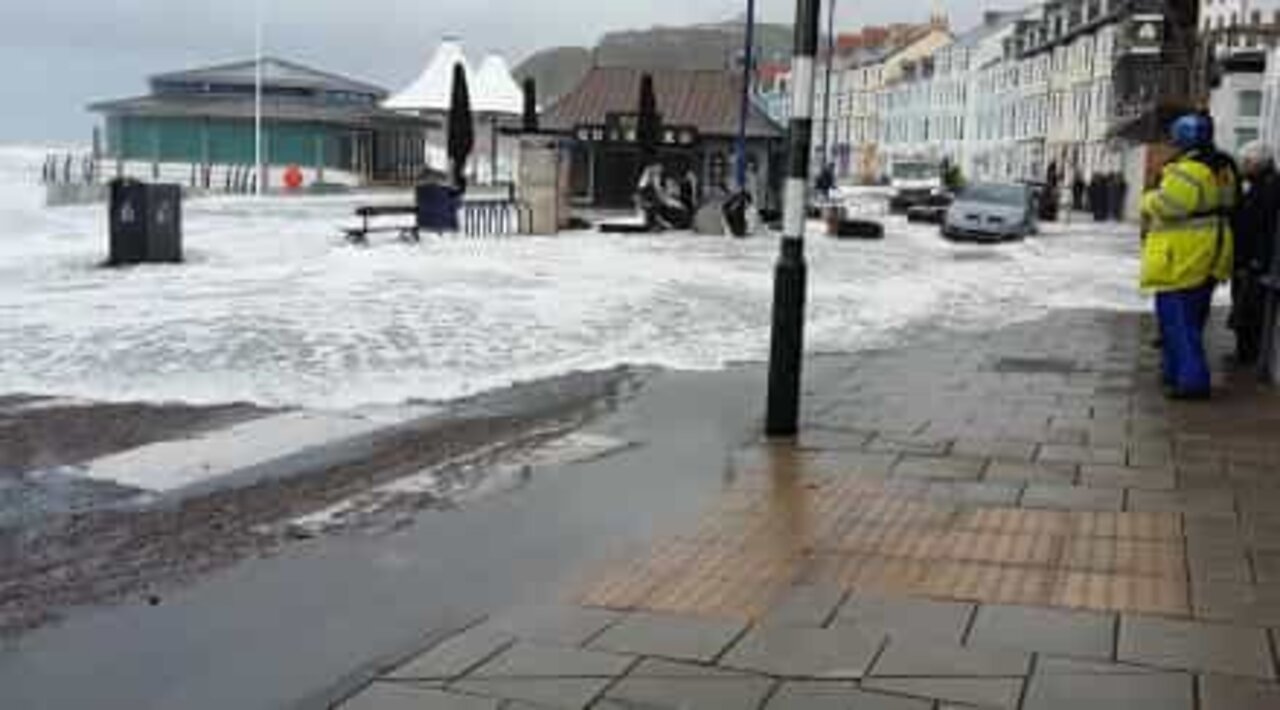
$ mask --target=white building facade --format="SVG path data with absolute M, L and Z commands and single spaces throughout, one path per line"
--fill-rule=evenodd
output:
M 985 146 L 980 137 L 986 121 L 994 114 L 992 96 L 983 92 L 982 79 L 985 69 L 999 63 L 1003 56 L 1004 41 L 1012 34 L 1017 17 L 1014 13 L 988 13 L 980 27 L 958 37 L 956 42 L 939 52 L 934 65 L 934 91 L 940 148 L 943 155 L 967 176 L 977 174 L 977 158 Z
M 1015 13 L 989 13 L 980 27 L 954 37 L 940 26 L 908 43 L 857 52 L 838 61 L 832 96 L 832 120 L 825 130 L 839 177 L 854 183 L 882 179 L 889 163 L 897 157 L 950 161 L 970 179 L 1007 181 L 1056 179 L 1063 185 L 1100 174 L 1123 173 L 1131 179 L 1151 169 L 1148 160 L 1133 153 L 1139 145 L 1158 142 L 1161 97 L 1197 96 L 1204 86 L 1181 40 L 1199 29 L 1209 48 L 1219 48 L 1220 81 L 1210 108 L 1218 118 L 1220 143 L 1230 150 L 1258 136 L 1280 142 L 1280 73 L 1274 53 L 1280 44 L 1280 0 L 1202 0 L 1197 25 L 1180 25 L 1166 4 L 1152 0 L 1044 0 Z M 1257 69 L 1242 72 L 1220 60 L 1241 54 L 1269 57 L 1267 72 Z
M 1250 141 L 1262 138 L 1275 143 L 1277 130 L 1275 123 L 1279 118 L 1277 88 L 1274 82 L 1277 49 L 1280 45 L 1280 0 L 1202 0 L 1200 26 L 1203 42 L 1214 50 L 1213 81 L 1210 86 L 1210 109 L 1215 118 L 1220 148 L 1235 151 Z
M 1268 63 L 1263 82 L 1263 98 L 1262 137 L 1280 156 L 1280 48 L 1268 52 Z
M 1245 49 L 1256 45 L 1247 35 L 1241 34 L 1228 38 L 1227 31 L 1233 28 L 1244 27 L 1254 27 L 1280 24 L 1280 0 L 1200 0 L 1199 20 L 1201 31 L 1206 34 L 1217 32 L 1215 45 L 1221 50 Z
M 1045 180 L 1053 169 L 1060 180 L 1121 170 L 1112 135 L 1117 123 L 1114 106 L 1117 37 L 1128 5 L 1121 0 L 1051 0 L 1016 13 L 988 13 L 981 26 L 957 36 L 932 37 L 929 45 L 918 45 L 841 68 L 841 115 L 835 129 L 849 149 L 847 177 L 865 181 L 880 177 L 894 159 L 948 160 L 970 178 L 985 180 Z
M 878 178 L 880 171 L 880 149 L 881 116 L 878 100 L 884 81 L 883 53 L 878 56 L 861 54 L 840 71 L 840 90 L 845 102 L 840 123 L 842 130 L 839 142 L 848 158 L 843 162 L 841 176 L 847 180 L 870 182 Z
M 1047 75 L 1035 69 L 1046 65 L 1042 59 L 1025 62 L 1015 61 L 1017 51 L 1014 42 L 1020 31 L 1035 26 L 1038 8 L 1019 13 L 1007 29 L 990 38 L 976 55 L 970 78 L 972 129 L 966 133 L 964 153 L 969 157 L 963 167 L 965 176 L 977 180 L 1006 181 L 1021 178 L 1043 162 L 1044 135 L 1046 128 L 1043 105 L 1047 97 Z
M 1248 143 L 1263 137 L 1264 95 L 1266 63 L 1266 55 L 1259 52 L 1247 55 L 1239 54 L 1224 60 L 1220 83 L 1211 93 L 1210 110 L 1215 119 L 1218 146 L 1222 149 L 1235 152 Z
M 846 182 L 870 183 L 881 179 L 887 167 L 886 132 L 908 131 L 900 114 L 909 110 L 907 104 L 894 104 L 892 116 L 897 122 L 890 128 L 889 92 L 916 76 L 918 65 L 953 40 L 943 18 L 935 16 L 928 25 L 921 25 L 901 42 L 858 51 L 842 58 L 838 65 L 837 77 L 833 82 L 833 102 L 834 107 L 832 153 L 839 177 Z M 916 110 L 911 120 L 920 120 L 920 114 L 927 105 L 927 96 L 918 94 L 911 97 L 910 106 Z M 923 128 L 918 128 L 909 134 L 916 137 Z
M 878 94 L 878 111 L 881 116 L 879 143 L 885 165 L 898 160 L 942 160 L 941 147 L 931 139 L 931 129 L 934 123 L 935 111 L 941 108 L 933 106 L 934 62 L 933 57 L 924 57 L 906 64 L 896 80 L 885 85 Z
M 1122 0 L 1055 0 L 1025 9 L 999 31 L 987 35 L 975 49 L 970 65 L 968 113 L 972 130 L 966 130 L 959 153 L 966 174 L 980 180 L 1046 180 L 1053 171 L 1061 181 L 1122 169 L 1113 135 L 1118 123 L 1115 107 L 1118 37 L 1125 19 Z

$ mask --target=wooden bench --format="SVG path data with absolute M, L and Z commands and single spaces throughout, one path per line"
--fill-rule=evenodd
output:
M 383 232 L 396 232 L 400 240 L 409 243 L 417 243 L 421 240 L 416 220 L 417 208 L 413 205 L 367 205 L 356 207 L 355 214 L 362 219 L 361 226 L 343 229 L 347 239 L 351 244 L 368 245 L 368 234 Z M 380 227 L 371 227 L 369 223 L 372 218 L 378 217 L 408 215 L 415 217 L 412 225 L 391 225 Z

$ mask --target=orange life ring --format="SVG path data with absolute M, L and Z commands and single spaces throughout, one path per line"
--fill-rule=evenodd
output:
M 285 185 L 288 189 L 295 190 L 299 188 L 303 185 L 304 179 L 302 172 L 297 165 L 289 165 L 286 169 L 283 175 L 283 180 Z

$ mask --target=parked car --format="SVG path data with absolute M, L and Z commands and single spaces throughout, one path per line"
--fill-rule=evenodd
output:
M 1026 185 L 987 183 L 976 183 L 963 188 L 956 196 L 943 221 L 942 230 L 944 237 L 955 240 L 998 241 L 1021 239 L 1037 231 L 1036 202 L 1033 189 Z

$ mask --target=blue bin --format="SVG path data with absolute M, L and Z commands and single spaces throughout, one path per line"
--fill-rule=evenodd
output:
M 425 184 L 416 187 L 417 228 L 421 230 L 441 233 L 458 231 L 458 214 L 460 202 L 460 195 L 454 188 L 445 185 Z

